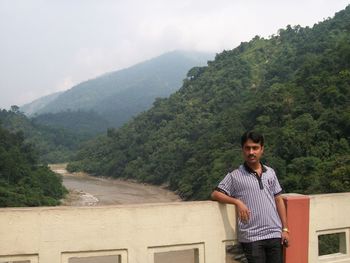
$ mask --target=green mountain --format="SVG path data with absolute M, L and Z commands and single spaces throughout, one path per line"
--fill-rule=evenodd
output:
M 182 81 L 188 70 L 195 66 L 206 65 L 207 61 L 213 58 L 213 54 L 195 52 L 173 51 L 123 70 L 115 71 L 81 83 L 62 93 L 50 102 L 45 104 L 40 108 L 36 108 L 35 115 L 39 115 L 47 113 L 52 113 L 84 111 L 93 111 L 101 116 L 101 118 L 109 122 L 109 126 L 118 127 L 130 119 L 137 114 L 151 107 L 155 98 L 160 97 L 166 97 L 175 91 L 182 85 Z M 30 105 L 20 109 L 26 111 Z M 58 123 L 63 125 L 67 124 Z
M 57 92 L 40 98 L 35 100 L 32 102 L 24 105 L 20 107 L 20 111 L 25 113 L 26 115 L 31 116 L 36 112 L 43 108 L 50 103 L 55 100 L 58 96 L 62 94 L 62 92 Z
M 157 99 L 151 109 L 139 115 L 132 121 L 118 129 L 110 129 L 107 135 L 90 142 L 79 153 L 75 161 L 68 166 L 72 170 L 83 170 L 98 175 L 127 178 L 158 184 L 168 184 L 171 189 L 176 190 L 184 199 L 206 199 L 216 184 L 228 171 L 242 162 L 241 151 L 239 143 L 241 134 L 246 130 L 254 129 L 263 132 L 266 138 L 265 161 L 276 170 L 286 192 L 313 193 L 350 191 L 350 55 L 350 5 L 344 10 L 339 12 L 333 17 L 311 27 L 289 26 L 268 39 L 257 37 L 248 42 L 241 43 L 237 48 L 223 52 L 205 67 L 194 68 L 189 71 L 181 89 L 166 99 Z

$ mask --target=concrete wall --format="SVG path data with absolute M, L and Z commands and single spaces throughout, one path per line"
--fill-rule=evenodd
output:
M 350 263 L 350 241 L 349 237 L 350 225 L 350 193 L 339 193 L 335 194 L 310 195 L 310 214 L 309 237 L 309 263 L 328 262 L 335 262 Z M 343 252 L 332 255 L 318 256 L 318 235 L 331 234 L 333 233 L 346 233 L 341 235 L 341 239 L 340 250 Z
M 27 260 L 31 262 L 50 263 L 63 263 L 74 262 L 73 258 L 88 256 L 118 256 L 118 261 L 131 263 L 154 262 L 154 254 L 174 250 L 194 250 L 199 263 L 212 263 L 225 262 L 225 241 L 236 239 L 235 226 L 234 207 L 222 205 L 209 201 L 207 202 L 180 202 L 164 204 L 154 204 L 96 207 L 84 207 L 76 208 L 72 207 L 0 209 L 0 262 L 5 262 Z
M 225 245 L 230 241 L 236 242 L 235 224 L 235 206 L 221 205 L 216 202 L 207 201 L 205 202 L 181 202 L 162 204 L 152 204 L 117 206 L 95 207 L 12 208 L 0 209 L 0 263 L 7 262 L 44 263 L 77 263 L 76 259 L 86 257 L 95 257 L 102 256 L 114 258 L 115 263 L 158 263 L 165 252 L 174 251 L 192 251 L 195 263 L 216 263 L 225 262 Z M 308 263 L 325 262 L 350 262 L 350 192 L 341 194 L 317 195 L 310 196 L 310 210 L 304 212 L 309 214 L 309 234 L 305 233 L 305 237 L 309 239 Z M 333 255 L 318 256 L 318 236 L 329 233 L 341 233 L 340 252 Z M 289 209 L 297 198 L 288 196 Z M 291 238 L 294 232 L 300 230 L 297 225 L 292 229 Z M 291 260 L 287 259 L 285 263 L 301 263 Z M 294 219 L 293 213 L 289 213 L 290 221 Z M 292 249 L 293 241 L 288 249 Z

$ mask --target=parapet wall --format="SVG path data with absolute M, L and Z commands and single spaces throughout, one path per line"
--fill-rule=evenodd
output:
M 225 248 L 227 244 L 236 242 L 236 231 L 235 210 L 234 206 L 218 204 L 217 202 L 206 201 L 204 202 L 178 202 L 172 203 L 94 207 L 58 207 L 26 208 L 7 208 L 0 209 L 0 263 L 8 262 L 23 263 L 77 263 L 79 258 L 92 258 L 102 256 L 109 257 L 115 263 L 152 263 L 165 262 L 159 259 L 165 252 L 178 251 L 192 251 L 194 255 L 191 262 L 198 263 L 213 263 L 228 262 L 225 258 Z M 286 263 L 308 263 L 350 262 L 350 244 L 349 240 L 350 226 L 350 193 L 304 196 L 286 195 L 284 198 L 287 205 L 287 212 L 291 230 L 291 245 L 286 254 Z M 320 249 L 319 240 L 328 241 L 328 235 L 339 243 L 333 251 L 320 255 Z M 301 247 L 297 247 L 300 243 L 298 239 L 305 243 Z
M 235 214 L 233 206 L 227 206 L 208 201 L 209 202 L 180 202 L 164 204 L 154 204 L 98 207 L 82 207 L 78 208 L 70 207 L 0 209 L 0 262 L 18 261 L 52 263 L 69 263 L 71 258 L 102 255 L 109 256 L 115 256 L 123 263 L 129 263 L 154 262 L 154 254 L 176 250 L 194 250 L 197 254 L 197 261 L 210 263 L 225 262 L 225 241 L 235 240 Z
M 309 236 L 309 263 L 325 263 L 334 262 L 350 263 L 350 193 L 335 193 L 337 194 L 332 194 L 310 195 L 310 213 Z M 319 256 L 319 241 L 327 237 L 339 242 L 338 247 L 332 254 Z

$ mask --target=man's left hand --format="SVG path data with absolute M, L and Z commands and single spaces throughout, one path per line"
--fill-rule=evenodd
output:
M 290 244 L 290 240 L 289 233 L 284 231 L 282 233 L 281 239 L 282 245 L 285 245 L 283 246 L 288 247 Z

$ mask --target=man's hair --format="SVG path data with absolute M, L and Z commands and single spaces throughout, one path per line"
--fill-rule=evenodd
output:
M 248 139 L 251 139 L 254 143 L 258 143 L 262 146 L 264 146 L 264 139 L 263 135 L 257 132 L 253 131 L 248 131 L 244 133 L 241 138 L 241 144 L 242 148 Z

